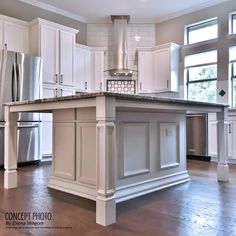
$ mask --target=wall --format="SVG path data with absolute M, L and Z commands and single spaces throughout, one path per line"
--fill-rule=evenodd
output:
M 128 63 L 129 69 L 137 70 L 137 56 L 136 47 L 150 47 L 155 46 L 156 42 L 156 35 L 155 24 L 128 24 L 127 30 L 128 44 Z M 113 24 L 87 24 L 87 45 L 90 46 L 106 47 L 107 51 L 105 55 L 105 71 L 114 68 L 113 59 Z M 108 74 L 108 72 L 105 72 L 105 79 L 113 79 Z M 140 36 L 140 40 L 138 41 L 135 40 L 135 36 Z M 137 73 L 134 74 L 132 79 L 137 79 Z
M 184 15 L 170 20 L 156 24 L 157 44 L 161 44 L 169 42 L 174 42 L 181 45 L 184 45 L 184 26 L 200 21 L 214 17 L 218 17 L 218 40 L 214 40 L 206 44 L 197 44 L 190 47 L 182 47 L 182 58 L 180 58 L 180 86 L 182 92 L 178 95 L 181 97 L 184 97 L 183 88 L 185 86 L 184 75 L 184 66 L 183 61 L 184 55 L 188 54 L 194 51 L 203 51 L 210 48 L 218 50 L 218 67 L 217 90 L 218 95 L 217 100 L 219 102 L 230 102 L 230 95 L 228 85 L 229 72 L 228 65 L 228 51 L 229 45 L 236 43 L 235 40 L 229 39 L 226 36 L 228 35 L 229 23 L 229 13 L 235 11 L 236 11 L 236 0 L 231 0 L 221 4 L 201 10 L 197 11 L 193 13 Z M 226 94 L 223 98 L 218 94 L 221 89 L 226 90 Z
M 40 8 L 21 2 L 17 0 L 0 0 L 0 14 L 16 18 L 21 20 L 30 21 L 38 17 L 51 21 L 71 27 L 77 29 L 81 32 L 79 32 L 76 39 L 77 43 L 86 44 L 87 28 L 86 24 L 66 17 L 55 13 L 50 12 Z

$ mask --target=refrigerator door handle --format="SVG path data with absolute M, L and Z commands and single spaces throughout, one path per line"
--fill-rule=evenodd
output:
M 20 84 L 21 78 L 20 77 L 21 75 L 20 64 L 17 64 L 16 66 L 17 70 L 17 74 L 16 81 L 17 82 L 16 87 L 17 88 L 16 91 L 16 101 L 19 101 L 20 99 L 19 94 L 20 96 Z
M 16 65 L 17 64 L 13 63 L 12 72 L 12 101 L 16 101 L 17 87 L 16 88 L 17 84 L 17 80 L 16 76 L 17 78 L 16 69 Z
M 32 125 L 19 125 L 16 127 L 21 128 L 39 128 L 39 124 L 36 124 Z

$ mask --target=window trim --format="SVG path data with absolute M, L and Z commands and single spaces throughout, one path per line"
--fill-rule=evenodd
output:
M 216 17 L 212 17 L 214 18 L 207 19 L 202 21 L 196 22 L 192 24 L 187 25 L 184 27 L 185 37 L 184 44 L 187 45 L 196 44 L 194 43 L 189 43 L 189 34 L 190 30 L 188 29 L 196 27 L 198 29 L 205 28 L 200 26 L 207 25 L 207 26 L 214 25 L 216 23 L 217 27 L 218 25 L 218 18 Z M 216 38 L 206 40 L 198 42 L 195 43 L 197 43 L 204 42 L 210 40 L 217 39 L 218 37 L 218 31 L 217 29 L 217 34 Z
M 236 21 L 236 11 L 229 13 L 229 35 L 235 35 L 236 33 L 236 31 L 234 34 L 233 29 L 234 23 L 233 25 L 234 18 L 234 16 Z

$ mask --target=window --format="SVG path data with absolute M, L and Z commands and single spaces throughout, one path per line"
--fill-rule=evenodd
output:
M 234 46 L 230 48 L 229 54 L 230 66 L 231 78 L 232 100 L 232 106 L 235 107 L 236 107 L 236 46 Z
M 195 100 L 209 102 L 216 102 L 216 95 L 217 65 L 217 51 L 215 50 L 208 51 L 189 55 L 185 57 L 185 70 L 187 82 L 187 95 L 189 100 Z
M 217 18 L 213 18 L 206 21 L 196 23 L 192 25 L 190 25 L 185 28 L 186 30 L 185 34 L 186 36 L 185 40 L 185 44 L 191 44 L 208 40 L 213 39 L 218 37 L 218 31 Z
M 231 13 L 230 16 L 230 25 L 229 30 L 230 32 L 228 33 L 232 34 L 236 34 L 236 13 Z

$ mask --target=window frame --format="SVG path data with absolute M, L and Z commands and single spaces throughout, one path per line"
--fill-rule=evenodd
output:
M 212 18 L 190 24 L 185 26 L 185 45 L 187 45 L 196 44 L 194 43 L 189 43 L 189 32 L 191 32 L 191 28 L 199 29 L 212 25 L 216 24 L 218 28 L 218 18 L 216 17 L 214 17 Z M 218 38 L 218 30 L 217 28 L 217 33 L 216 38 L 209 39 L 197 42 L 196 43 L 199 43 L 204 42 L 209 40 L 213 40 Z
M 236 33 L 236 32 L 233 32 L 234 24 L 234 19 L 235 21 L 235 25 L 236 23 L 236 12 L 232 12 L 230 13 L 229 14 L 229 35 L 235 35 Z
M 217 76 L 216 78 L 206 79 L 194 80 L 190 80 L 189 75 L 189 69 L 198 67 L 202 67 L 206 66 L 215 65 L 217 70 L 217 58 L 215 62 L 214 62 L 199 64 L 188 66 L 184 66 L 185 73 L 186 79 L 186 83 L 187 97 L 188 101 L 189 99 L 189 84 L 194 84 L 207 82 L 212 81 L 216 81 L 217 84 Z M 188 56 L 192 55 L 206 52 L 211 51 L 216 51 L 217 53 L 217 49 L 211 49 L 209 50 L 197 52 L 191 54 L 185 55 L 185 57 Z M 217 91 L 216 92 L 217 94 Z

